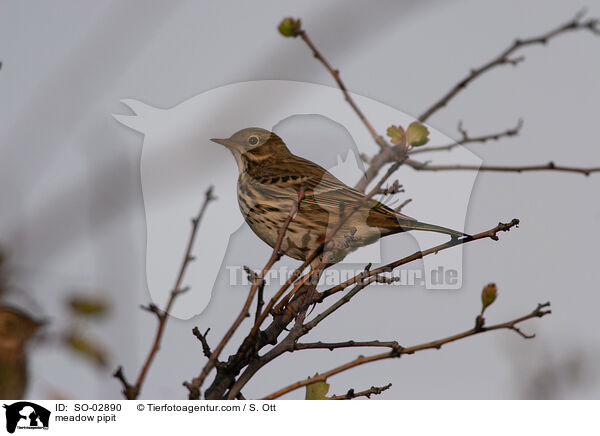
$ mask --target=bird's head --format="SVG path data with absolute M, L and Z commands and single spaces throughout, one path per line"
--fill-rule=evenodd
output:
M 212 138 L 211 141 L 218 143 L 232 150 L 235 150 L 241 153 L 244 153 L 268 143 L 279 142 L 283 141 L 275 134 L 267 130 L 259 128 L 245 128 L 235 133 L 229 138 L 224 139 Z
M 233 154 L 240 165 L 242 155 L 251 160 L 262 160 L 271 156 L 275 153 L 282 151 L 289 152 L 282 139 L 274 133 L 261 128 L 245 128 L 235 133 L 229 138 L 223 139 L 213 138 L 210 140 L 228 148 Z

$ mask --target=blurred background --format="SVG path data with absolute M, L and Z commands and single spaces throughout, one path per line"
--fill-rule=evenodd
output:
M 360 2 L 222 1 L 170 1 L 25 2 L 5 0 L 0 15 L 0 208 L 0 370 L 2 395 L 11 398 L 120 399 L 121 386 L 110 374 L 119 363 L 133 380 L 149 348 L 155 329 L 155 318 L 138 308 L 149 301 L 145 267 L 146 227 L 140 180 L 141 135 L 116 122 L 110 114 L 128 112 L 119 100 L 131 97 L 167 109 L 214 87 L 250 80 L 281 79 L 333 85 L 332 78 L 301 41 L 282 38 L 275 28 L 284 16 L 300 17 L 312 40 L 339 71 L 350 90 L 417 117 L 469 71 L 493 58 L 517 37 L 535 36 L 552 29 L 586 6 L 589 16 L 600 17 L 600 2 L 439 0 Z M 330 379 L 330 394 L 394 383 L 380 399 L 529 398 L 596 398 L 600 395 L 598 316 L 598 233 L 600 176 L 544 172 L 523 174 L 479 173 L 471 196 L 466 228 L 473 233 L 518 216 L 520 228 L 502 236 L 498 243 L 486 241 L 466 246 L 462 291 L 447 292 L 377 287 L 343 308 L 308 339 L 324 341 L 394 339 L 407 346 L 469 329 L 480 307 L 480 289 L 490 281 L 498 284 L 499 299 L 487 312 L 488 322 L 503 321 L 528 313 L 540 302 L 552 301 L 552 315 L 522 326 L 537 338 L 527 341 L 509 332 L 495 332 L 463 340 L 443 348 L 357 368 Z M 525 121 L 519 137 L 468 147 L 488 164 L 543 164 L 549 161 L 574 166 L 600 166 L 600 149 L 594 127 L 599 122 L 600 39 L 587 32 L 575 32 L 521 52 L 527 59 L 517 67 L 505 66 L 487 73 L 427 122 L 450 137 L 461 138 L 455 127 L 461 119 L 471 135 L 499 132 L 514 126 L 520 117 Z M 222 287 L 205 317 L 169 321 L 160 352 L 143 387 L 141 398 L 186 398 L 187 392 L 180 383 L 197 375 L 205 358 L 190 329 L 212 327 L 208 342 L 217 341 L 237 314 L 245 294 Z M 357 350 L 297 352 L 269 364 L 243 391 L 247 398 L 263 396 L 280 387 L 356 358 Z M 443 183 L 444 173 L 430 173 L 432 183 Z M 235 171 L 230 156 L 222 171 Z M 286 398 L 304 398 L 303 390 Z M 235 339 L 225 353 L 235 351 Z M 212 181 L 219 195 L 219 178 Z

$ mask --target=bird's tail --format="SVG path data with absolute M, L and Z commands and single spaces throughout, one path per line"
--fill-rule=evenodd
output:
M 458 238 L 462 237 L 469 236 L 468 234 L 441 226 L 425 223 L 415 220 L 409 220 L 402 218 L 398 220 L 403 231 L 416 230 L 427 231 L 445 234 L 451 235 L 453 237 Z
M 414 230 L 426 231 L 447 234 L 455 238 L 468 237 L 469 235 L 463 232 L 436 225 L 422 222 L 384 206 L 373 210 L 377 211 L 371 214 L 367 222 L 369 225 L 377 227 L 382 230 L 382 234 L 385 235 Z

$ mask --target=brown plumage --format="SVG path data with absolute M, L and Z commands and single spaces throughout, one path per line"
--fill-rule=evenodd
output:
M 302 186 L 304 186 L 305 193 L 299 209 L 288 227 L 281 248 L 285 254 L 295 259 L 304 260 L 336 228 L 341 216 L 358 205 L 358 209 L 349 216 L 328 245 L 332 263 L 339 262 L 351 251 L 374 242 L 381 237 L 405 231 L 420 230 L 443 233 L 456 237 L 463 237 L 464 233 L 438 226 L 420 222 L 396 211 L 373 199 L 367 199 L 364 194 L 346 185 L 323 168 L 312 162 L 292 154 L 280 137 L 269 131 L 258 128 L 247 128 L 237 132 L 227 139 L 211 139 L 227 147 L 233 154 L 238 165 L 239 173 L 237 188 L 240 209 L 247 223 L 256 234 L 271 247 L 275 246 L 279 230 L 288 216 Z

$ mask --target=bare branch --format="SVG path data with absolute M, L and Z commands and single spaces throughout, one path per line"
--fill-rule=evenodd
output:
M 519 134 L 521 129 L 522 129 L 523 123 L 522 119 L 519 119 L 517 125 L 513 128 L 497 133 L 472 137 L 470 137 L 462 125 L 462 120 L 458 125 L 458 129 L 462 136 L 461 139 L 453 143 L 447 145 L 428 147 L 421 147 L 415 148 L 409 151 L 409 155 L 427 152 L 449 151 L 461 145 L 472 143 L 485 143 L 491 140 L 497 141 L 502 138 L 507 137 L 515 136 Z
M 324 381 L 334 375 L 363 364 L 385 359 L 399 357 L 406 354 L 413 354 L 419 351 L 430 349 L 439 349 L 445 344 L 489 331 L 505 329 L 519 332 L 524 338 L 530 338 L 516 329 L 516 325 L 533 318 L 540 318 L 552 312 L 544 309 L 550 306 L 549 302 L 542 304 L 538 304 L 537 308 L 528 314 L 510 321 L 494 325 L 488 327 L 482 326 L 473 328 L 458 334 L 426 343 L 404 348 L 399 353 L 394 351 L 368 356 L 361 356 L 347 363 L 312 377 L 300 381 L 285 387 L 263 398 L 263 400 L 272 400 L 292 391 L 317 381 Z
M 129 383 L 126 378 L 124 374 L 122 366 L 118 366 L 117 370 L 113 373 L 113 377 L 117 378 L 121 383 L 123 387 L 123 392 L 124 396 L 128 399 L 135 399 L 139 392 L 137 388 Z
M 414 201 L 410 198 L 408 198 L 408 199 L 404 201 L 398 206 L 394 209 L 397 212 L 401 212 L 402 209 L 411 202 Z
M 408 155 L 406 150 L 399 146 L 394 146 L 394 148 L 390 149 L 381 150 L 369 160 L 369 165 L 366 170 L 364 175 L 354 187 L 358 191 L 364 192 L 371 181 L 375 179 L 378 175 L 380 170 L 387 164 L 391 162 L 397 162 L 400 164 L 406 159 Z
M 210 346 L 207 341 L 206 337 L 210 329 L 209 327 L 203 335 L 199 330 L 198 327 L 194 327 L 192 330 L 193 335 L 201 341 L 203 352 L 206 357 L 210 358 L 212 354 Z
M 575 30 L 588 30 L 595 34 L 600 34 L 599 21 L 595 19 L 582 20 L 584 15 L 583 11 L 576 14 L 574 18 L 566 23 L 542 35 L 526 39 L 515 39 L 511 45 L 497 56 L 485 64 L 478 68 L 471 70 L 467 76 L 460 81 L 448 92 L 425 111 L 417 118 L 421 121 L 424 122 L 443 107 L 462 90 L 469 84 L 486 72 L 500 65 L 516 65 L 525 59 L 523 56 L 517 57 L 511 57 L 514 52 L 526 46 L 537 44 L 545 44 L 556 36 Z
M 135 385 L 131 385 L 126 382 L 122 367 L 118 368 L 113 376 L 120 380 L 124 388 L 123 393 L 127 399 L 137 399 L 142 386 L 149 369 L 160 347 L 161 341 L 166 325 L 169 313 L 176 299 L 181 293 L 185 292 L 188 288 L 182 288 L 182 284 L 188 265 L 195 259 L 191 254 L 199 225 L 210 202 L 217 199 L 213 194 L 213 188 L 211 185 L 205 193 L 205 199 L 198 213 L 191 221 L 192 225 L 184 256 L 173 288 L 164 310 L 160 310 L 156 305 L 152 303 L 147 307 L 142 307 L 156 315 L 158 319 L 158 324 L 153 343 L 148 355 L 144 362 L 137 379 Z
M 313 56 L 321 62 L 333 77 L 344 96 L 346 100 L 358 116 L 368 130 L 375 141 L 379 145 L 381 149 L 385 149 L 390 148 L 390 144 L 388 144 L 384 137 L 378 134 L 369 121 L 353 100 L 341 78 L 339 70 L 333 68 L 318 50 L 312 42 L 305 30 L 300 30 L 297 35 L 301 37 L 304 42 L 306 43 L 313 53 Z
M 582 168 L 557 165 L 553 162 L 539 165 L 517 166 L 489 166 L 485 165 L 481 166 L 473 165 L 454 164 L 444 165 L 433 165 L 427 162 L 421 162 L 410 159 L 406 159 L 405 163 L 414 169 L 420 171 L 450 171 L 454 170 L 465 171 L 482 171 L 505 172 L 515 172 L 519 173 L 523 172 L 540 171 L 550 171 L 569 172 L 582 174 L 588 176 L 592 173 L 600 172 L 600 167 L 594 167 Z
M 290 314 L 293 310 L 289 310 L 275 317 L 272 326 L 276 326 L 276 331 L 272 331 L 270 327 L 261 333 L 268 334 L 272 332 L 273 339 L 270 341 L 265 341 L 263 336 L 257 339 L 263 339 L 262 344 L 257 346 L 257 349 L 268 343 L 275 345 L 272 349 L 262 356 L 255 355 L 249 362 L 245 370 L 234 382 L 229 391 L 224 397 L 228 399 L 234 398 L 251 378 L 263 367 L 268 363 L 287 351 L 292 345 L 296 338 L 300 336 L 307 309 L 312 301 L 313 292 L 301 292 L 295 300 L 289 304 L 295 307 L 297 313 Z M 294 317 L 295 321 L 287 336 L 282 340 L 278 341 L 278 337 L 280 333 Z M 282 322 L 278 322 L 281 318 L 285 318 Z M 314 285 L 306 285 L 310 288 Z
M 200 393 L 197 390 L 202 384 L 206 377 L 214 367 L 221 352 L 233 335 L 239 326 L 247 315 L 254 296 L 260 287 L 264 286 L 264 280 L 265 275 L 280 258 L 282 254 L 280 250 L 283 239 L 290 223 L 296 214 L 304 197 L 306 187 L 302 186 L 299 190 L 297 199 L 294 203 L 289 213 L 287 218 L 279 230 L 277 239 L 272 253 L 269 259 L 259 275 L 255 277 L 245 303 L 238 316 L 233 323 L 209 358 L 209 359 L 198 377 L 193 379 L 191 384 L 195 389 L 190 390 L 190 394 Z
M 579 12 L 572 20 L 557 28 L 541 36 L 523 40 L 516 39 L 511 46 L 510 46 L 498 56 L 479 68 L 473 70 L 446 94 L 436 102 L 419 117 L 420 121 L 424 122 L 432 115 L 447 104 L 453 97 L 475 79 L 496 66 L 506 64 L 515 65 L 525 58 L 519 57 L 515 58 L 511 57 L 513 52 L 525 46 L 536 44 L 544 44 L 554 37 L 572 30 L 588 30 L 594 34 L 600 34 L 599 21 L 594 18 L 583 21 L 583 12 Z M 356 190 L 364 191 L 370 182 L 376 178 L 380 171 L 387 163 L 398 160 L 403 161 L 407 155 L 400 152 L 392 153 L 392 149 L 381 149 L 379 152 L 369 159 L 369 166 L 366 171 L 364 176 L 355 186 Z
M 146 307 L 146 305 L 140 305 L 140 309 L 147 311 L 156 315 L 159 321 L 162 318 L 163 314 L 161 310 L 153 303 L 149 303 Z
M 294 350 L 316 349 L 327 349 L 331 351 L 335 349 L 342 348 L 367 347 L 387 347 L 397 351 L 401 351 L 403 347 L 396 341 L 386 341 L 386 342 L 377 340 L 369 341 L 359 341 L 349 340 L 351 341 L 328 343 L 320 342 L 308 343 L 296 343 L 294 346 Z
M 394 182 L 385 188 L 380 188 L 376 194 L 376 195 L 380 195 L 385 196 L 405 192 L 405 191 L 402 186 L 397 179 Z
M 409 256 L 387 264 L 375 269 L 368 269 L 337 285 L 320 293 L 317 302 L 321 302 L 328 297 L 347 288 L 347 287 L 357 283 L 364 288 L 376 280 L 368 281 L 366 280 L 381 274 L 393 271 L 397 267 L 422 258 L 428 255 L 435 254 L 443 250 L 459 245 L 474 241 L 488 238 L 494 240 L 498 240 L 498 233 L 508 231 L 519 224 L 519 219 L 514 219 L 509 223 L 500 223 L 496 226 L 486 231 L 459 239 L 454 239 L 426 250 L 418 251 Z M 345 296 L 353 295 L 351 290 Z
M 232 398 L 247 383 L 254 374 L 268 363 L 282 354 L 294 351 L 298 338 L 305 335 L 324 319 L 349 301 L 355 295 L 373 282 L 395 280 L 380 276 L 388 267 L 390 272 L 394 263 L 398 266 L 403 262 L 408 262 L 421 258 L 416 254 L 372 271 L 368 264 L 360 275 L 346 282 L 342 290 L 358 281 L 354 287 L 345 293 L 343 297 L 309 322 L 303 324 L 299 324 L 304 318 L 304 312 L 308 306 L 321 302 L 326 292 L 320 294 L 315 292 L 305 292 L 303 299 L 291 301 L 290 305 L 296 308 L 276 315 L 271 326 L 266 329 L 258 339 L 262 341 L 262 345 L 256 345 L 256 351 L 266 344 L 276 345 L 263 356 L 253 355 L 248 366 L 241 376 L 236 380 L 227 397 Z M 486 237 L 496 240 L 498 231 L 507 231 L 518 223 L 517 219 L 508 224 L 500 224 L 494 228 L 470 237 L 472 241 Z M 296 318 L 296 323 L 283 340 L 278 339 L 279 334 L 293 318 Z M 397 353 L 401 350 L 401 346 L 392 342 L 384 344 L 391 348 L 391 352 Z M 444 244 L 422 252 L 428 254 L 448 247 Z M 244 349 L 244 344 L 250 347 L 252 336 L 248 335 L 240 350 Z M 351 346 L 357 342 L 350 341 L 336 348 Z M 245 365 L 236 359 L 234 361 L 240 369 Z M 309 348 L 315 348 L 320 345 L 311 344 L 303 346 Z M 364 346 L 376 346 L 377 341 L 373 341 Z M 464 240 L 452 240 L 455 244 L 460 243 Z M 325 347 L 336 347 L 332 344 L 324 344 Z M 337 287 L 328 290 L 332 292 L 336 291 Z M 240 351 L 237 352 L 236 358 L 240 357 Z M 294 312 L 300 312 L 297 317 Z M 234 371 L 232 366 L 229 371 Z
M 459 239 L 455 238 L 446 243 L 412 255 L 374 270 L 367 269 L 360 277 L 318 294 L 313 283 L 309 282 L 311 276 L 318 277 L 321 270 L 327 267 L 322 258 L 318 267 L 312 265 L 314 260 L 324 252 L 325 245 L 332 236 L 326 237 L 324 242 L 306 258 L 302 265 L 294 271 L 290 277 L 263 309 L 262 297 L 257 303 L 256 320 L 248 336 L 244 339 L 237 352 L 229 357 L 222 368 L 217 368 L 217 375 L 205 395 L 206 399 L 226 398 L 236 398 L 244 385 L 257 371 L 269 361 L 285 352 L 294 350 L 294 341 L 305 333 L 310 326 L 338 308 L 363 288 L 374 282 L 382 281 L 387 282 L 395 279 L 383 275 L 399 266 L 435 252 L 474 240 L 486 238 L 497 240 L 499 231 L 506 231 L 518 224 L 518 219 L 506 224 L 500 224 L 496 227 L 480 234 Z M 370 165 L 364 178 L 356 187 L 364 192 L 367 186 L 387 164 L 392 163 L 383 179 L 379 182 L 370 195 L 385 193 L 381 188 L 383 183 L 407 158 L 407 148 L 402 146 L 391 146 L 374 129 L 348 92 L 339 74 L 318 51 L 306 33 L 300 29 L 299 19 L 292 30 L 293 34 L 288 36 L 300 36 L 333 77 L 350 105 L 365 125 L 380 148 L 379 152 L 369 161 Z M 299 320 L 303 319 L 309 306 L 318 303 L 328 296 L 345 289 L 355 283 L 355 286 L 327 310 L 305 325 L 299 325 Z M 200 375 L 190 383 L 190 398 L 198 398 L 201 385 L 210 369 L 210 359 Z M 483 142 L 505 136 L 512 136 L 512 129 L 498 134 L 470 138 L 461 126 L 464 142 Z M 512 56 L 512 50 L 501 63 L 516 64 L 523 59 Z M 288 335 L 281 341 L 279 336 L 295 318 L 296 323 Z M 275 345 L 264 355 L 260 357 L 259 352 L 266 344 Z M 270 314 L 273 321 L 262 331 L 261 325 Z M 244 318 L 247 314 L 254 294 L 247 301 L 247 305 L 242 312 Z M 589 21 L 589 29 L 595 32 L 597 21 Z M 504 327 L 521 334 L 519 328 L 513 325 Z M 307 265 L 311 265 L 311 272 L 301 277 Z M 518 42 L 520 46 L 534 43 L 527 40 Z M 476 326 L 478 332 L 484 331 L 483 323 Z M 398 350 L 391 350 L 389 354 L 398 355 Z M 556 35 L 551 33 L 544 37 L 548 39 Z M 309 348 L 317 345 L 303 344 Z M 291 291 L 283 295 L 294 284 Z M 253 287 L 258 282 L 253 279 Z M 567 30 L 561 29 L 557 34 Z
M 354 389 L 350 389 L 346 394 L 342 395 L 335 395 L 329 398 L 331 400 L 348 400 L 359 397 L 365 397 L 369 398 L 373 395 L 378 395 L 387 390 L 393 385 L 390 383 L 381 387 L 376 387 L 372 386 L 372 387 L 366 390 L 358 392 L 355 392 Z
M 339 70 L 334 69 L 315 46 L 305 30 L 299 29 L 295 35 L 301 37 L 311 50 L 313 52 L 313 56 L 319 60 L 333 77 L 343 94 L 345 99 L 356 113 L 380 148 L 380 152 L 371 159 L 369 159 L 370 164 L 366 171 L 365 175 L 356 186 L 357 189 L 363 192 L 370 181 L 376 177 L 380 169 L 387 163 L 392 161 L 396 161 L 400 162 L 407 157 L 407 148 L 400 146 L 393 146 L 386 141 L 384 137 L 377 132 L 352 98 L 341 78 Z

